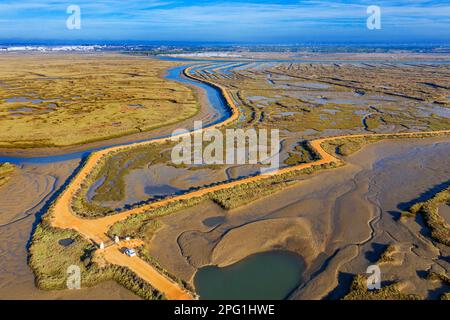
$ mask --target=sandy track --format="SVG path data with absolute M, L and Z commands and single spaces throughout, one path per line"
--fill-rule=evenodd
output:
M 110 240 L 106 234 L 111 225 L 132 215 L 144 213 L 152 209 L 164 206 L 172 202 L 198 197 L 220 190 L 227 189 L 240 185 L 265 179 L 268 175 L 259 175 L 206 188 L 122 212 L 118 214 L 97 219 L 82 219 L 72 211 L 72 200 L 91 171 L 102 161 L 103 157 L 110 153 L 135 147 L 167 142 L 167 139 L 157 139 L 152 141 L 137 143 L 131 145 L 114 147 L 93 153 L 79 172 L 53 205 L 51 222 L 54 227 L 75 230 L 88 239 L 98 244 Z M 169 299 L 190 299 L 194 298 L 177 284 L 159 273 L 156 269 L 138 257 L 130 258 L 120 252 L 116 245 L 104 250 L 106 260 L 114 264 L 126 266 L 161 292 Z M 311 146 L 320 157 L 317 161 L 281 169 L 276 172 L 277 175 L 293 172 L 332 163 L 341 163 L 341 160 L 327 153 L 322 147 L 323 143 L 339 139 L 375 136 L 384 137 L 395 136 L 404 137 L 431 134 L 450 134 L 450 129 L 431 132 L 419 132 L 388 134 L 367 134 L 339 136 L 319 139 L 310 142 Z M 223 127 L 238 119 L 239 115 L 239 110 L 224 87 L 220 85 L 206 81 L 190 74 L 190 67 L 184 70 L 185 76 L 213 86 L 219 89 L 232 112 L 230 117 L 224 121 L 208 128 L 202 129 L 204 131 L 209 129 Z M 183 135 L 191 135 L 191 132 Z
M 130 257 L 126 256 L 119 250 L 118 246 L 112 246 L 103 250 L 102 254 L 105 259 L 111 263 L 131 269 L 138 276 L 152 285 L 157 290 L 164 293 L 165 297 L 170 300 L 191 300 L 192 296 L 184 290 L 182 290 L 170 280 L 145 261 L 137 257 Z

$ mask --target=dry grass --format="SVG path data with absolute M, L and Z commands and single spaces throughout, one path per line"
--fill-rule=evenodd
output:
M 378 264 L 393 262 L 394 260 L 393 256 L 392 256 L 396 251 L 396 246 L 391 244 L 386 249 L 381 255 L 378 261 Z
M 361 275 L 357 275 L 354 279 L 349 293 L 342 300 L 421 300 L 422 298 L 418 295 L 402 293 L 399 288 L 399 284 L 397 283 L 385 286 L 378 290 L 373 290 L 371 291 L 367 289 L 366 279 L 367 278 Z
M 192 117 L 200 110 L 194 92 L 189 88 L 177 83 L 163 79 L 161 75 L 166 69 L 175 66 L 175 63 L 127 56 L 104 54 L 94 55 L 0 55 L 0 147 L 17 148 L 73 145 L 147 131 Z
M 439 205 L 445 203 L 450 203 L 450 188 L 449 188 L 438 193 L 432 198 L 424 202 L 418 203 L 411 207 L 410 212 L 414 215 L 420 213 L 423 217 L 427 225 L 430 229 L 432 238 L 439 242 L 448 246 L 450 245 L 450 226 L 439 213 Z
M 74 265 L 80 267 L 81 277 L 81 288 L 91 287 L 101 282 L 109 280 L 114 280 L 128 289 L 145 299 L 152 300 L 165 298 L 160 293 L 140 278 L 129 269 L 109 264 L 104 261 L 97 261 L 94 254 L 97 248 L 90 242 L 86 240 L 73 230 L 67 230 L 57 229 L 50 227 L 47 221 L 48 216 L 44 216 L 44 220 L 37 228 L 33 236 L 30 252 L 29 263 L 36 277 L 36 283 L 39 288 L 45 290 L 60 290 L 67 289 L 68 267 Z M 71 239 L 72 243 L 65 246 L 61 245 L 58 241 Z
M 1 186 L 7 183 L 10 179 L 12 174 L 15 170 L 16 169 L 15 166 L 9 163 L 1 163 L 0 166 L 0 186 Z

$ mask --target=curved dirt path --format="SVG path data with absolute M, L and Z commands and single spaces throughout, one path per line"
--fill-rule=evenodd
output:
M 96 219 L 82 219 L 72 211 L 72 200 L 90 172 L 110 153 L 134 147 L 166 142 L 168 138 L 160 139 L 123 146 L 114 147 L 93 153 L 88 159 L 83 167 L 70 183 L 53 205 L 51 209 L 51 224 L 55 227 L 65 229 L 73 229 L 91 241 L 97 244 L 111 242 L 106 233 L 113 224 L 132 215 L 144 213 L 148 210 L 164 206 L 172 202 L 202 196 L 212 192 L 225 189 L 255 181 L 266 179 L 267 175 L 255 176 L 210 187 L 139 207 L 110 216 Z M 163 275 L 156 269 L 138 257 L 130 258 L 120 252 L 118 245 L 113 245 L 103 250 L 105 259 L 113 264 L 126 266 L 161 292 L 169 299 L 192 299 L 193 297 L 173 281 Z M 440 131 L 385 134 L 367 134 L 336 136 L 311 141 L 310 145 L 321 158 L 317 161 L 281 169 L 274 173 L 278 175 L 332 163 L 341 163 L 342 161 L 324 150 L 322 146 L 323 143 L 339 139 L 374 136 L 385 137 L 394 136 L 403 137 L 425 135 L 450 134 L 450 130 L 442 130 Z M 239 115 L 239 110 L 225 88 L 220 85 L 199 78 L 189 73 L 191 67 L 184 70 L 185 76 L 195 80 L 209 84 L 219 89 L 231 110 L 231 116 L 223 122 L 201 130 L 223 127 L 238 119 Z M 179 136 L 192 135 L 193 131 Z

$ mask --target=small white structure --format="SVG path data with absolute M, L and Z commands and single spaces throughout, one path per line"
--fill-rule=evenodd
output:
M 130 241 L 132 239 L 130 237 L 126 237 L 126 241 Z
M 115 236 L 114 240 L 117 245 L 120 241 L 119 237 L 117 236 Z
M 103 250 L 105 247 L 104 242 L 101 242 L 99 246 L 100 250 Z

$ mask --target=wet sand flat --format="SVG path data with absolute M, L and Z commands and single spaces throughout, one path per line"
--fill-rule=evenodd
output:
M 435 258 L 448 271 L 448 263 L 438 257 L 439 251 L 426 236 L 422 225 L 413 219 L 402 223 L 397 219 L 401 206 L 430 189 L 447 181 L 450 176 L 450 165 L 442 159 L 450 159 L 450 142 L 445 138 L 399 140 L 380 142 L 366 147 L 361 151 L 345 159 L 349 163 L 345 166 L 316 174 L 288 189 L 246 206 L 227 212 L 208 202 L 162 219 L 164 225 L 150 243 L 150 252 L 169 270 L 186 280 L 191 280 L 197 269 L 207 265 L 229 265 L 257 252 L 285 249 L 298 253 L 306 261 L 305 281 L 290 298 L 303 299 L 339 298 L 346 292 L 353 274 L 364 272 L 367 266 L 375 262 L 387 244 L 396 243 L 403 252 L 402 276 L 393 266 L 383 266 L 387 279 L 405 281 L 408 292 L 420 294 L 425 297 L 434 298 L 445 288 L 420 277 L 421 272 L 431 267 Z M 202 221 L 218 217 L 216 225 L 207 227 Z M 293 231 L 285 227 L 287 220 Z M 241 246 L 244 238 L 246 245 Z
M 439 208 L 439 214 L 443 217 L 446 222 L 446 223 L 450 224 L 450 204 L 442 204 Z

